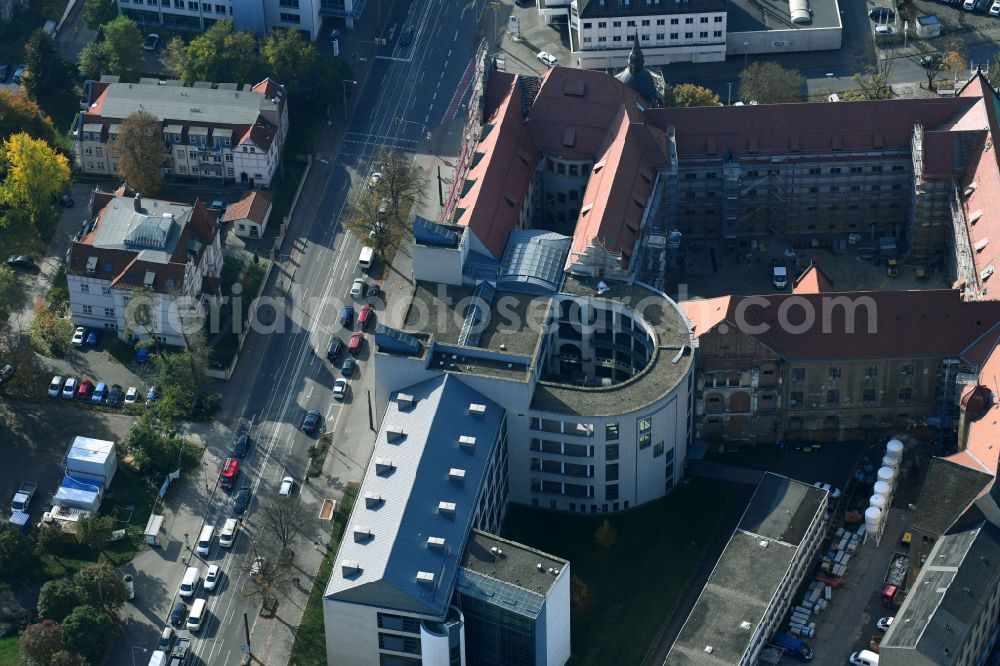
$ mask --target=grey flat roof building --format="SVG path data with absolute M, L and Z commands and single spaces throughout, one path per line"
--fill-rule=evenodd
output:
M 997 631 L 997 611 L 1000 594 L 1000 528 L 984 521 L 974 528 L 944 535 L 938 540 L 920 571 L 915 584 L 896 615 L 892 625 L 880 645 L 881 663 L 885 666 L 955 666 L 959 664 L 975 664 L 991 635 Z
M 753 663 L 754 653 L 773 632 L 773 626 L 784 612 L 779 590 L 793 590 L 818 544 L 819 528 L 823 523 L 828 493 L 814 487 L 768 472 L 763 478 L 666 659 L 671 666 L 726 666 Z
M 160 119 L 198 126 L 204 124 L 243 125 L 254 126 L 261 114 L 277 114 L 282 96 L 270 98 L 263 92 L 253 92 L 249 84 L 242 90 L 229 90 L 219 89 L 119 82 L 110 84 L 101 101 L 100 110 L 90 109 L 90 113 L 99 112 L 104 118 L 123 119 L 140 110 L 145 111 Z

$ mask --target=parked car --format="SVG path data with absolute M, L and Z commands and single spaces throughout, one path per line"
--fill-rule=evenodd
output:
M 359 331 L 353 334 L 348 345 L 348 350 L 349 354 L 356 356 L 360 354 L 364 346 L 364 333 Z
M 87 344 L 91 346 L 95 346 L 99 343 L 100 339 L 100 332 L 95 329 L 89 332 L 86 339 Z
M 549 67 L 553 67 L 557 65 L 558 61 L 556 57 L 544 51 L 537 52 L 536 58 L 545 65 Z
M 358 316 L 358 323 L 359 327 L 362 331 L 366 330 L 367 326 L 373 318 L 374 312 L 373 306 L 369 305 L 365 305 L 361 310 Z
M 216 587 L 221 576 L 221 567 L 217 564 L 212 564 L 207 570 L 204 583 L 204 589 L 207 591 L 213 591 Z
M 130 574 L 125 574 L 123 577 L 123 582 L 125 586 L 128 600 L 132 600 L 135 598 L 134 583 L 134 577 Z
M 91 401 L 95 403 L 99 403 L 103 402 L 106 396 L 108 391 L 108 387 L 106 383 L 101 382 L 97 384 L 91 397 Z
M 341 366 L 341 372 L 343 376 L 348 378 L 353 377 L 355 370 L 356 366 L 356 362 L 354 358 L 348 355 L 345 358 Z
M 353 326 L 354 314 L 354 308 L 350 305 L 346 305 L 342 310 L 340 318 L 341 325 L 346 328 L 350 328 Z
M 120 385 L 113 384 L 108 395 L 108 403 L 113 406 L 120 406 L 122 402 L 124 391 Z
M 363 278 L 358 278 L 353 281 L 350 291 L 351 296 L 356 299 L 363 298 L 366 293 L 366 284 Z
M 169 617 L 170 619 L 170 624 L 174 627 L 179 627 L 185 622 L 187 608 L 183 601 L 178 600 L 174 603 Z
M 71 399 L 75 397 L 78 386 L 78 379 L 70 377 L 66 381 L 62 390 L 62 398 Z
M 888 631 L 892 624 L 894 617 L 891 616 L 887 617 L 882 617 L 877 620 L 876 624 L 876 628 L 881 631 L 884 632 Z
M 894 34 L 895 30 L 894 26 L 886 24 L 880 24 L 875 27 L 873 32 L 876 36 L 883 35 L 889 35 Z
M 251 488 L 247 485 L 243 485 L 237 492 L 234 498 L 233 505 L 233 511 L 237 514 L 243 514 L 249 506 L 251 499 Z
M 76 398 L 89 399 L 94 389 L 94 382 L 90 379 L 82 379 L 77 390 Z
M 234 488 L 239 475 L 240 466 L 238 460 L 234 458 L 227 458 L 224 462 L 220 474 L 220 487 L 227 490 Z
M 21 84 L 23 75 L 27 68 L 27 64 L 21 64 L 16 67 L 13 74 L 12 78 L 12 82 L 19 85 Z
M 176 635 L 172 627 L 168 626 L 163 629 L 156 649 L 166 652 L 169 652 L 173 645 Z
M 143 46 L 143 49 L 149 51 L 154 51 L 158 47 L 160 39 L 159 35 L 155 33 L 151 33 L 146 36 Z
M 14 255 L 7 258 L 6 263 L 9 266 L 13 268 L 19 268 L 27 270 L 32 270 L 36 268 L 36 266 L 32 258 L 27 255 Z
M 71 195 L 66 193 L 60 197 L 59 202 L 60 206 L 67 209 L 75 206 L 75 202 Z
M 124 405 L 134 405 L 138 402 L 139 396 L 138 391 L 136 387 L 129 387 L 126 392 L 124 398 Z
M 368 180 L 368 187 L 371 189 L 375 189 L 383 176 L 382 172 L 376 171 L 371 174 Z
M 882 22 L 893 21 L 895 18 L 895 12 L 886 7 L 874 7 L 867 13 L 870 19 L 877 22 Z
M 77 327 L 74 332 L 72 339 L 72 345 L 79 347 L 83 345 L 86 337 L 86 329 L 83 327 Z
M 336 362 L 339 357 L 342 353 L 345 346 L 343 340 L 338 337 L 334 336 L 329 341 L 326 354 L 326 358 L 331 362 Z
M 54 398 L 59 397 L 61 393 L 64 382 L 64 378 L 61 376 L 54 376 L 50 383 L 48 391 L 48 396 Z
M 146 401 L 149 402 L 155 401 L 159 396 L 160 388 L 155 385 L 151 386 L 147 393 L 146 397 Z
M 14 375 L 15 369 L 13 365 L 7 364 L 0 368 L 0 384 L 1 384 L 7 381 Z
M 841 496 L 841 491 L 837 488 L 828 483 L 816 482 L 812 485 L 815 487 L 827 491 L 830 495 L 830 499 L 834 501 L 838 500 Z
M 233 457 L 242 458 L 247 455 L 251 442 L 249 435 L 244 433 L 238 437 L 233 450 Z
M 995 17 L 1000 15 L 1000 0 L 995 0 L 997 1 L 993 2 L 989 10 L 989 14 Z
M 220 214 L 225 212 L 227 208 L 227 204 L 224 200 L 216 199 L 211 202 L 210 209 L 215 209 L 220 211 Z
M 346 379 L 342 378 L 338 378 L 335 382 L 333 389 L 333 397 L 338 400 L 344 400 L 348 390 L 348 383 Z
M 308 434 L 314 434 L 317 430 L 319 426 L 320 416 L 320 412 L 315 409 L 311 409 L 306 414 L 303 419 L 300 429 Z
M 294 480 L 291 476 L 287 476 L 283 478 L 279 488 L 279 496 L 287 497 L 290 496 L 294 487 Z

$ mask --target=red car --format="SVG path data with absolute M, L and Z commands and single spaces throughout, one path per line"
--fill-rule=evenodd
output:
M 364 335 L 361 331 L 353 333 L 349 343 L 348 350 L 351 355 L 356 356 L 362 351 L 364 344 Z
M 82 379 L 77 390 L 76 397 L 86 399 L 90 397 L 94 388 L 94 384 L 92 380 L 88 379 Z
M 362 309 L 358 317 L 358 324 L 361 330 L 364 331 L 374 316 L 374 308 L 370 305 L 365 305 Z
M 233 458 L 227 458 L 224 463 L 220 476 L 220 486 L 224 489 L 228 490 L 234 488 L 239 475 L 239 461 Z

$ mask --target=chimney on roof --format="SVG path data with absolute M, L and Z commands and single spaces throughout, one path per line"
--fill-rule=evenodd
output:
M 134 212 L 142 212 L 142 202 L 140 194 L 136 193 L 133 200 L 134 206 Z

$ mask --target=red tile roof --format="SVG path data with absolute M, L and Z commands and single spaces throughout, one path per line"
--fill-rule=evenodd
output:
M 804 273 L 797 278 L 793 285 L 793 293 L 798 294 L 816 294 L 829 292 L 833 292 L 833 282 L 821 269 L 817 263 L 811 263 Z
M 241 200 L 230 205 L 223 216 L 222 222 L 226 223 L 246 219 L 262 226 L 266 224 L 268 214 L 271 208 L 272 200 L 271 195 L 261 190 L 253 190 Z
M 864 358 L 926 358 L 959 357 L 968 349 L 973 349 L 983 335 L 995 335 L 1000 328 L 1000 302 L 964 302 L 958 290 L 846 292 L 819 294 L 772 294 L 760 296 L 733 296 L 705 301 L 684 301 L 680 305 L 690 319 L 700 325 L 694 332 L 698 336 L 723 322 L 750 335 L 789 361 Z
M 988 388 L 992 393 L 992 402 L 984 414 L 970 423 L 963 450 L 947 458 L 955 463 L 996 476 L 1000 457 L 1000 392 L 1000 347 L 996 347 L 999 338 L 995 335 L 990 337 L 994 348 L 979 373 L 979 385 Z M 991 483 L 981 494 L 989 492 Z

